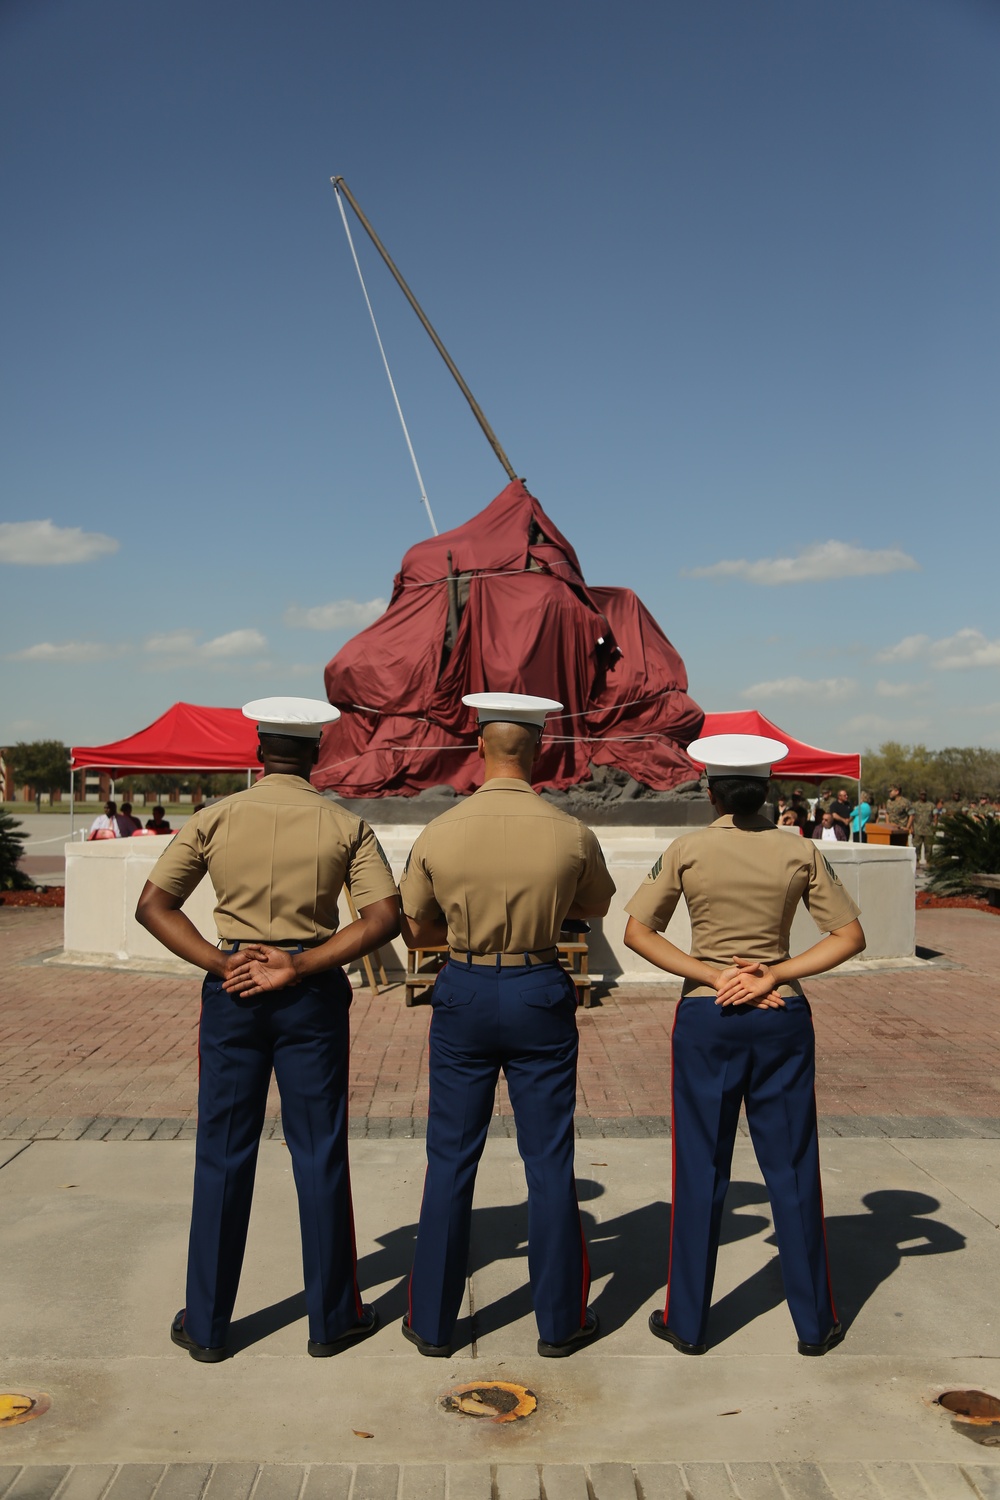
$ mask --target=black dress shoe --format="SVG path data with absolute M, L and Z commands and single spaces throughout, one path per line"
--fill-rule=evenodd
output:
M 437 1358 L 451 1358 L 452 1348 L 451 1344 L 434 1345 L 425 1340 L 410 1327 L 406 1318 L 402 1320 L 401 1330 L 404 1337 L 416 1347 L 422 1356 Z
M 800 1340 L 798 1342 L 798 1351 L 800 1355 L 816 1357 L 822 1356 L 842 1341 L 844 1337 L 844 1331 L 840 1322 L 836 1322 L 830 1330 L 824 1340 L 819 1343 L 810 1343 Z
M 196 1344 L 189 1336 L 184 1325 L 185 1309 L 181 1308 L 171 1324 L 170 1337 L 174 1343 L 188 1352 L 193 1359 L 200 1362 L 211 1363 L 220 1362 L 228 1356 L 227 1347 L 207 1347 Z
M 352 1344 L 360 1341 L 375 1333 L 379 1326 L 379 1318 L 376 1309 L 371 1305 L 363 1304 L 361 1321 L 331 1342 L 323 1342 L 310 1339 L 307 1344 L 308 1354 L 313 1357 L 324 1358 L 333 1356 Z
M 650 1315 L 648 1322 L 649 1329 L 656 1336 L 668 1342 L 681 1353 L 689 1355 L 701 1355 L 707 1351 L 708 1345 L 692 1343 L 682 1339 L 664 1323 L 664 1313 L 660 1310 L 654 1310 Z
M 537 1354 L 543 1357 L 567 1357 L 597 1337 L 600 1328 L 598 1316 L 593 1309 L 587 1308 L 584 1324 L 565 1340 L 555 1343 L 539 1339 L 537 1345 Z

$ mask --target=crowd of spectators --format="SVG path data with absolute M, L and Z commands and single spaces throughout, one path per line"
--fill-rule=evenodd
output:
M 172 834 L 174 830 L 165 816 L 165 809 L 159 804 L 152 809 L 153 817 L 146 821 L 144 830 L 141 822 L 132 815 L 132 803 L 123 802 L 120 813 L 115 801 L 110 800 L 105 804 L 104 813 L 94 818 L 88 833 L 88 840 L 123 838 L 145 833 L 158 834 Z
M 869 826 L 886 828 L 893 843 L 910 844 L 917 850 L 917 864 L 928 864 L 933 847 L 936 828 L 942 820 L 956 813 L 963 813 L 977 820 L 1000 818 L 1000 799 L 983 796 L 970 800 L 956 790 L 947 802 L 941 797 L 932 802 L 927 791 L 922 788 L 914 798 L 907 797 L 898 785 L 892 785 L 886 800 L 880 804 L 868 790 L 861 790 L 859 802 L 842 786 L 837 792 L 820 787 L 815 796 L 806 796 L 801 786 L 794 786 L 790 795 L 777 791 L 762 811 L 777 825 L 818 841 L 841 841 L 868 842 Z

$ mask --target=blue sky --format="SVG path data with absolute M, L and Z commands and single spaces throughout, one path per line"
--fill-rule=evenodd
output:
M 673 0 L 612 6 L 592 0 L 335 4 L 320 0 L 6 0 L 0 11 L 0 186 L 6 221 L 0 301 L 0 743 L 41 736 L 96 743 L 137 730 L 177 699 L 227 705 L 283 690 L 322 696 L 322 665 L 387 599 L 401 555 L 428 528 L 328 180 L 343 173 L 436 325 L 521 475 L 576 546 L 589 582 L 634 587 L 684 655 L 694 697 L 710 711 L 756 706 L 799 737 L 844 751 L 885 741 L 1000 745 L 1000 626 L 996 595 L 1000 314 L 1000 8 L 987 0 Z M 410 310 L 358 231 L 359 251 L 438 527 L 459 525 L 503 488 L 505 476 Z

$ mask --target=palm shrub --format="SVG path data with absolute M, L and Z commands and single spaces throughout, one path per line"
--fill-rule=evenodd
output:
M 975 875 L 1000 875 L 1000 819 L 992 818 L 977 820 L 962 812 L 948 817 L 938 827 L 930 867 L 929 890 L 942 895 L 965 893 L 978 890 L 996 895 L 989 887 L 977 886 Z
M 27 834 L 19 828 L 17 819 L 8 811 L 0 809 L 0 890 L 22 890 L 32 884 L 19 868 L 19 864 Z

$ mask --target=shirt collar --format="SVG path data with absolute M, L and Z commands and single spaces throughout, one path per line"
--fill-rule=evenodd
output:
M 735 821 L 737 815 L 725 814 L 713 821 L 711 828 L 735 829 L 739 831 L 765 831 L 776 827 L 769 819 L 759 814 L 739 815 L 739 822 Z
M 289 783 L 307 788 L 311 790 L 316 790 L 309 781 L 304 778 L 295 775 L 282 773 L 272 773 L 261 777 L 252 785 L 256 787 L 278 783 Z
M 535 795 L 533 789 L 530 784 L 518 778 L 494 777 L 483 783 L 481 787 L 477 789 L 476 795 L 482 792 L 497 790 L 519 791 Z

